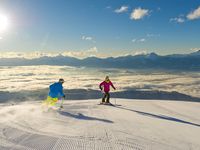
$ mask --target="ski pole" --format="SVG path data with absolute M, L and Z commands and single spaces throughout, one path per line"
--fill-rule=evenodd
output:
M 104 93 L 103 90 L 101 90 L 101 94 L 103 97 Z M 100 105 L 102 102 L 102 97 L 100 100 Z
M 63 108 L 63 105 L 64 101 L 62 96 L 61 101 L 60 108 Z

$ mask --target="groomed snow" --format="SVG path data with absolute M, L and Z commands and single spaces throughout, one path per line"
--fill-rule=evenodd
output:
M 43 112 L 41 108 L 41 103 L 37 102 L 30 102 L 17 104 L 13 105 L 9 104 L 0 104 L 0 150 L 74 150 L 144 150 L 187 150 L 191 149 L 200 150 L 200 103 L 175 101 L 143 100 L 133 100 L 117 99 L 117 103 L 116 107 L 111 106 L 97 105 L 100 100 L 85 100 L 65 101 L 64 106 L 64 110 L 60 111 L 55 111 Z

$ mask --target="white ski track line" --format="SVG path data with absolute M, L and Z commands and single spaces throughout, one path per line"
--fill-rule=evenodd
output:
M 61 136 L 56 142 L 52 149 L 52 150 L 56 150 L 59 145 L 62 138 Z
M 57 143 L 54 147 L 54 149 L 64 150 L 67 149 L 73 150 L 77 149 L 81 149 L 85 150 L 92 149 L 94 148 L 94 144 L 93 143 L 94 137 L 92 137 L 88 134 L 88 130 L 91 128 L 89 124 L 90 123 L 85 123 L 88 125 L 85 130 L 85 136 L 81 136 L 77 139 L 78 138 L 74 139 L 68 139 L 66 142 L 66 139 L 60 138 L 57 142 Z M 87 111 L 89 115 L 90 115 L 90 114 L 92 107 L 93 106 L 88 106 L 88 107 Z M 77 111 L 73 111 L 73 113 L 77 114 L 79 112 Z M 89 122 L 89 120 L 84 120 L 85 122 Z
M 94 133 L 95 141 L 95 147 L 96 145 L 95 149 L 100 150 L 112 150 L 112 146 L 110 142 L 109 142 L 110 140 L 107 135 L 107 133 L 105 129 L 105 123 L 97 122 L 95 124 L 95 131 L 94 129 L 95 133 L 94 131 L 95 135 Z M 103 113 L 105 113 L 101 110 L 99 111 L 101 112 L 97 113 L 101 115 L 97 115 L 96 111 L 94 110 L 91 111 L 95 114 L 95 116 L 101 117 L 103 119 L 108 119 L 106 118 L 105 118 Z M 104 130 L 103 135 L 102 134 L 102 130 Z M 94 105 L 97 109 L 98 107 Z
M 135 143 L 138 143 L 138 140 L 134 140 L 134 142 L 131 142 L 130 139 L 126 138 L 130 141 L 119 140 L 121 139 L 116 139 L 117 136 L 110 132 L 112 131 L 105 129 L 106 128 L 104 124 L 105 136 L 106 134 L 105 139 L 106 137 L 105 141 L 112 145 L 114 144 L 113 148 L 110 147 L 110 146 L 102 148 L 103 149 L 118 149 L 117 146 L 118 148 L 121 145 L 123 147 L 119 149 L 125 149 L 125 150 L 130 148 L 131 149 L 135 149 L 142 150 L 145 148 L 142 146 Z M 83 139 L 82 142 L 80 140 L 80 139 L 75 141 L 78 141 L 76 142 L 72 139 L 64 139 L 60 138 L 60 140 L 57 139 L 57 146 L 56 148 L 54 143 L 54 147 L 54 148 L 59 149 L 74 149 L 83 147 L 80 143 L 83 143 Z M 94 135 L 94 139 L 87 139 L 87 137 L 85 143 L 86 143 L 91 145 L 86 145 L 85 149 L 99 149 L 98 147 L 100 146 L 96 145 L 97 147 L 94 146 L 93 141 L 95 138 L 96 140 L 98 136 L 95 137 Z M 29 144 L 21 146 L 25 146 L 38 149 L 47 149 L 45 148 L 41 148 L 44 147 L 46 146 L 42 146 L 42 147 L 38 145 L 34 147 Z M 32 136 L 31 140 L 32 138 L 31 142 L 32 142 L 34 138 Z M 87 141 L 89 140 L 93 140 L 91 142 Z M 17 144 L 19 145 L 20 143 L 24 143 L 22 142 L 21 142 Z M 119 146 L 114 145 L 116 144 L 119 145 Z M 43 140 L 44 142 L 44 138 L 42 138 Z M 51 142 L 49 143 L 53 143 L 54 142 Z M 46 138 L 49 139 L 49 137 Z M 25 140 L 26 139 L 22 140 L 25 141 Z M 38 135 L 36 136 L 37 137 L 38 137 Z M 39 135 L 40 136 L 41 138 L 41 135 Z M 11 128 L 10 130 L 12 130 Z M 88 133 L 87 131 L 86 133 Z M 30 134 L 29 136 L 31 136 Z M 64 146 L 61 146 L 62 145 Z
M 7 140 L 13 142 L 14 144 L 12 148 L 8 150 L 12 150 L 17 146 L 24 146 L 29 149 L 40 149 L 38 150 L 52 149 L 52 148 L 55 144 L 57 139 L 59 138 L 47 136 L 46 135 L 34 134 L 27 132 L 22 133 L 20 136 L 15 136 L 13 135 L 17 135 L 21 132 L 24 132 L 22 131 L 14 128 L 10 128 L 10 130 L 13 130 L 13 132 L 9 133 L 9 130 L 6 132 L 5 136 Z M 11 137 L 13 138 L 9 138 L 9 136 Z M 41 142 L 42 140 L 42 144 Z M 38 144 L 39 143 L 41 144 Z
M 0 140 L 1 138 L 0 143 L 0 148 L 4 150 L 4 149 L 7 150 L 11 148 L 14 144 L 15 143 L 8 142 L 4 137 L 3 133 L 4 129 L 4 125 L 2 124 L 0 124 L 1 131 L 0 136 Z
M 22 143 L 31 136 L 31 134 L 23 138 L 20 142 L 16 143 L 16 145 L 14 145 L 11 147 L 12 148 L 8 150 L 13 150 L 17 147 L 16 146 L 20 145 L 18 146 L 22 146 L 20 144 Z
M 133 142 L 133 140 L 131 143 L 131 140 L 126 138 L 126 136 L 124 139 L 124 136 L 120 136 L 114 131 L 112 130 L 114 129 L 107 130 L 109 129 L 105 129 L 107 133 L 108 136 L 112 137 L 111 140 L 111 145 L 113 146 L 114 150 L 116 149 L 116 150 L 120 149 L 119 150 L 123 149 L 124 150 L 146 150 L 145 146 L 141 144 L 140 145 L 138 140 Z M 104 110 L 106 114 L 107 114 L 111 113 L 105 109 L 106 110 Z M 115 109 L 114 107 L 113 109 Z
M 87 120 L 86 123 L 87 121 L 87 125 L 84 135 L 85 139 L 84 137 L 84 150 L 90 149 L 94 149 L 95 150 L 95 143 L 96 145 L 95 141 L 95 138 L 93 134 L 91 134 L 91 131 L 93 126 L 91 127 L 92 126 L 88 123 L 91 121 Z M 87 113 L 88 111 L 87 115 L 90 116 L 92 115 L 92 110 L 94 106 L 91 105 L 87 107 Z
M 112 148 L 112 149 L 117 150 L 119 149 L 130 150 L 128 149 L 133 150 L 141 150 L 146 149 L 144 145 L 140 144 L 139 145 L 137 140 L 137 142 L 131 142 L 129 139 L 127 142 L 127 138 L 125 141 L 122 137 L 124 136 L 118 136 L 118 134 L 113 129 L 109 128 L 108 127 L 104 125 L 104 131 L 107 138 Z M 100 114 L 103 114 L 105 120 L 106 118 L 105 114 L 109 114 L 111 112 L 105 110 L 108 109 L 116 109 L 114 108 L 106 108 L 103 113 Z M 106 107 L 107 107 L 107 105 L 103 106 Z
M 116 149 L 117 150 L 117 148 L 114 144 L 113 141 L 116 141 L 115 136 L 110 136 L 112 135 L 111 132 L 113 131 L 106 129 L 109 128 L 104 125 L 106 124 L 102 124 L 102 128 L 103 128 L 106 140 L 109 146 L 109 149 L 114 150 Z M 99 116 L 103 116 L 104 119 L 107 119 L 105 115 L 105 112 L 101 110 L 100 109 L 101 114 L 100 112 L 101 115 Z

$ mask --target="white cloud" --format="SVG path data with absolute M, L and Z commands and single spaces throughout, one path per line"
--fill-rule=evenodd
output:
M 133 40 L 131 41 L 135 43 L 137 40 L 135 39 L 131 39 Z
M 89 36 L 82 36 L 81 39 L 86 41 L 90 41 L 94 43 L 96 43 L 96 42 L 93 37 Z
M 200 46 L 199 48 L 191 48 L 190 50 L 195 52 L 200 50 Z
M 122 13 L 128 11 L 128 6 L 122 6 L 114 11 L 117 13 Z
M 143 38 L 138 41 L 140 42 L 145 42 L 146 40 L 147 39 Z
M 183 23 L 187 20 L 192 20 L 199 19 L 200 17 L 200 5 L 198 8 L 192 11 L 188 14 L 186 15 L 187 16 L 183 15 L 178 16 L 180 17 L 170 18 L 170 22 L 181 23 Z
M 145 42 L 147 40 L 144 38 L 140 38 L 142 39 L 132 39 L 133 44 L 134 43 L 139 42 Z
M 93 47 L 88 50 L 86 51 L 89 52 L 93 52 L 97 53 L 98 51 L 97 47 Z
M 135 20 L 139 20 L 143 18 L 148 15 L 149 15 L 149 12 L 151 12 L 147 9 L 137 8 L 133 10 L 131 14 L 130 19 Z
M 84 40 L 92 41 L 94 39 L 92 37 L 88 36 L 82 36 L 81 39 Z
M 50 57 L 55 57 L 60 55 L 65 56 L 75 57 L 80 58 L 85 58 L 90 56 L 105 57 L 106 55 L 107 54 L 103 54 L 99 52 L 96 46 L 92 47 L 88 49 L 78 50 L 80 51 L 74 50 L 68 50 L 61 52 L 44 52 L 40 51 L 28 52 L 1 52 L 0 54 L 0 58 L 22 58 L 31 59 L 43 57 L 45 56 Z
M 106 9 L 111 9 L 111 6 L 107 6 Z
M 143 55 L 147 54 L 147 51 L 145 50 L 141 50 L 143 51 L 137 51 L 132 54 L 134 55 Z
M 66 56 L 75 57 L 80 58 L 84 58 L 92 56 L 97 56 L 97 57 L 101 55 L 98 51 L 97 47 L 93 47 L 85 50 L 77 51 L 67 51 L 60 53 L 61 55 Z
M 84 58 L 94 56 L 101 58 L 112 57 L 116 57 L 123 56 L 127 54 L 126 50 L 122 50 L 118 52 L 108 53 L 103 52 L 105 53 L 100 52 L 96 46 L 95 46 L 88 49 L 79 50 L 66 50 L 62 52 L 44 52 L 40 51 L 30 52 L 1 52 L 0 55 L 0 59 L 3 58 L 22 58 L 31 59 L 43 57 L 45 56 L 50 57 L 55 57 L 60 55 L 65 56 L 80 58 Z M 130 53 L 128 55 L 132 54 L 134 53 Z M 143 51 L 145 50 L 141 50 L 139 51 Z M 140 41 L 135 41 L 138 42 Z
M 30 59 L 42 57 L 44 56 L 53 57 L 60 55 L 60 53 L 52 52 L 47 52 L 35 51 L 33 52 L 4 52 L 0 53 L 0 58 L 25 58 Z
M 199 7 L 188 14 L 187 17 L 188 20 L 192 20 L 200 18 L 200 5 Z
M 150 38 L 151 37 L 160 37 L 160 34 L 147 34 L 146 36 Z
M 94 46 L 88 49 L 79 50 L 66 50 L 62 52 L 44 52 L 40 51 L 28 52 L 1 52 L 0 55 L 0 59 L 3 58 L 22 58 L 31 59 L 43 57 L 45 56 L 50 57 L 55 57 L 60 55 L 65 56 L 81 58 L 85 58 L 91 56 L 95 56 L 103 58 L 113 56 L 113 54 L 102 53 L 98 51 L 98 48 Z
M 183 23 L 185 22 L 185 19 L 182 17 L 176 17 L 174 18 L 170 18 L 170 22 Z
M 0 37 L 0 40 L 4 38 Z

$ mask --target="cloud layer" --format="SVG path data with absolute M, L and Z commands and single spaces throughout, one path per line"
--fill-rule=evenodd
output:
M 198 72 L 194 73 L 185 73 L 169 72 L 171 73 L 163 72 L 154 72 L 148 71 L 148 73 L 144 71 L 129 70 L 117 69 L 103 69 L 85 68 L 81 68 L 62 66 L 24 66 L 20 67 L 0 67 L 1 76 L 0 77 L 1 84 L 0 91 L 10 91 L 8 92 L 27 90 L 36 90 L 48 88 L 51 83 L 56 82 L 60 78 L 64 78 L 66 82 L 64 84 L 65 89 L 89 89 L 98 90 L 98 84 L 103 81 L 106 75 L 109 75 L 111 79 L 117 88 L 118 91 L 130 89 L 147 90 L 158 90 L 172 92 L 170 91 L 175 91 L 186 94 L 200 97 L 200 75 Z
M 4 52 L 0 53 L 0 58 L 24 58 L 31 59 L 43 57 L 45 56 L 50 57 L 55 57 L 60 55 L 65 56 L 75 57 L 79 58 L 83 58 L 93 56 L 101 57 L 101 53 L 98 52 L 98 48 L 95 46 L 93 47 L 92 47 L 88 49 L 78 51 L 68 50 L 67 50 L 63 52 L 43 52 L 39 51 L 31 52 Z

